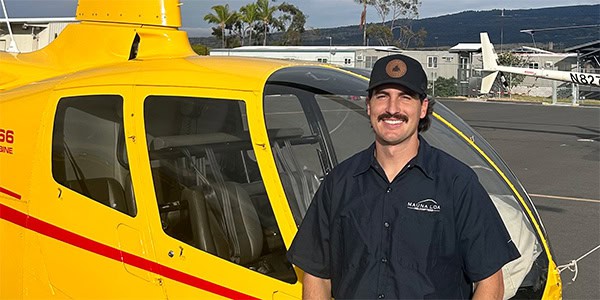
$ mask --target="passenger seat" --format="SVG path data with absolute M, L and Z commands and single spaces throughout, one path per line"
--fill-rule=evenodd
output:
M 207 189 L 197 186 L 186 189 L 182 192 L 182 200 L 187 201 L 189 205 L 190 215 L 195 246 L 203 250 L 243 265 L 247 265 L 260 257 L 262 251 L 263 239 L 262 228 L 256 211 L 248 194 L 239 183 L 231 182 L 225 182 L 225 191 L 229 196 L 230 207 L 226 208 L 217 185 L 212 185 Z M 229 236 L 228 229 L 235 229 L 235 236 Z M 239 248 L 239 255 L 235 255 L 235 247 Z

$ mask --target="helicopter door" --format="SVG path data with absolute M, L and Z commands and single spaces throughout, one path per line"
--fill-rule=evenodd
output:
M 175 90 L 145 90 L 143 110 L 148 162 L 146 172 L 152 175 L 149 184 L 156 200 L 151 226 L 155 243 L 158 263 L 164 267 L 163 279 L 169 298 L 208 298 L 216 296 L 235 298 L 270 298 L 276 295 L 299 293 L 298 280 L 293 268 L 285 257 L 286 250 L 270 199 L 265 186 L 265 179 L 274 178 L 267 169 L 261 170 L 254 148 L 255 144 L 251 137 L 252 116 L 261 114 L 251 111 L 243 100 L 255 96 L 251 94 L 228 92 L 220 96 L 183 96 L 181 88 Z M 279 136 L 294 136 L 295 131 L 281 130 Z M 234 99 L 224 99 L 223 95 Z
M 146 224 L 142 207 L 137 205 L 131 180 L 131 174 L 127 159 L 123 113 L 124 98 L 128 93 L 127 89 L 104 87 L 96 95 L 88 89 L 83 93 L 72 91 L 62 91 L 53 95 L 57 100 L 47 120 L 47 128 L 53 128 L 44 139 L 49 160 L 42 163 L 33 191 L 36 201 L 31 201 L 31 215 L 39 218 L 40 246 L 49 280 L 53 288 L 72 298 L 87 298 L 91 297 L 108 298 L 118 295 L 123 298 L 164 296 L 162 289 L 148 269 L 142 267 L 152 262 Z

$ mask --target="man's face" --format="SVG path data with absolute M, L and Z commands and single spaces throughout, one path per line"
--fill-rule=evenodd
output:
M 410 91 L 398 85 L 388 84 L 375 88 L 371 97 L 367 102 L 367 113 L 370 118 L 371 124 L 375 133 L 377 142 L 383 145 L 397 145 L 412 137 L 416 137 L 418 129 L 419 120 L 427 115 L 428 99 L 422 101 L 416 96 L 412 97 Z

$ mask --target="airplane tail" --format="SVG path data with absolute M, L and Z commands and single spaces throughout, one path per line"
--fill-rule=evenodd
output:
M 498 64 L 497 63 L 497 56 L 494 50 L 492 43 L 490 42 L 488 34 L 485 31 L 480 34 L 481 45 L 482 49 L 483 69 L 485 71 L 497 71 Z
M 497 69 L 498 67 L 497 60 L 497 56 L 486 32 L 480 33 L 481 46 L 482 50 L 483 70 L 484 75 L 482 79 L 480 91 L 483 94 L 487 94 L 491 89 L 494 83 L 499 72 Z
M 495 71 L 483 76 L 481 84 L 480 93 L 485 94 L 489 93 L 494 83 L 499 72 Z

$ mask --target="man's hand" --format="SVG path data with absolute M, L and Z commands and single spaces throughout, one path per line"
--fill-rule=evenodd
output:
M 473 297 L 474 300 L 489 299 L 502 300 L 504 295 L 504 289 L 502 269 L 500 269 L 494 274 L 480 281 L 475 283 L 475 289 Z
M 303 299 L 312 299 L 310 300 L 317 299 L 331 299 L 331 283 L 329 279 L 324 279 L 317 277 L 305 272 L 303 280 Z

